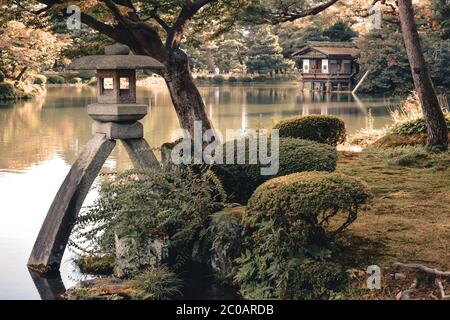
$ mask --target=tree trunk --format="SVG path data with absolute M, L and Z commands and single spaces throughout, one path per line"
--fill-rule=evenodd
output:
M 188 130 L 193 138 L 194 125 L 194 121 L 202 121 L 203 131 L 213 128 L 206 112 L 203 100 L 194 82 L 194 80 L 190 71 L 187 55 L 180 49 L 176 49 L 170 53 L 166 65 L 167 69 L 163 75 L 169 90 L 174 107 L 178 116 L 181 127 Z
M 399 0 L 399 13 L 402 32 L 416 91 L 420 100 L 427 128 L 427 149 L 435 149 L 448 150 L 448 132 L 444 116 L 439 104 L 437 96 L 426 63 L 421 46 L 419 36 L 415 22 L 414 16 L 414 12 L 411 0 Z
M 134 54 L 148 55 L 158 60 L 166 66 L 165 70 L 159 74 L 165 79 L 181 128 L 188 130 L 193 138 L 194 134 L 194 121 L 202 121 L 202 126 L 204 131 L 213 128 L 205 110 L 205 106 L 202 98 L 194 82 L 189 66 L 189 62 L 186 53 L 179 49 L 170 49 L 164 46 L 156 36 L 153 30 L 145 29 L 132 30 L 133 42 L 129 44 Z
M 17 81 L 21 81 L 21 80 L 28 68 L 29 67 L 24 67 L 20 72 L 18 76 L 14 79 Z

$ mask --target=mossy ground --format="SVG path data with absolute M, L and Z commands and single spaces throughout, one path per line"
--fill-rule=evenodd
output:
M 114 272 L 114 268 L 115 258 L 112 256 L 79 256 L 74 262 L 79 268 L 83 274 L 96 275 L 110 275 Z
M 442 270 L 450 270 L 450 153 L 432 154 L 424 154 L 420 147 L 399 147 L 395 148 L 371 148 L 361 153 L 340 152 L 337 171 L 361 179 L 368 184 L 374 194 L 374 198 L 370 207 L 358 217 L 357 221 L 350 227 L 343 242 L 348 242 L 347 252 L 343 252 L 341 258 L 348 267 L 363 270 L 374 264 L 380 266 L 384 272 L 384 290 L 369 293 L 365 290 L 354 292 L 357 298 L 394 298 L 399 291 L 409 288 L 413 278 L 402 281 L 394 281 L 389 274 L 396 272 L 392 268 L 393 262 L 418 263 Z M 355 287 L 363 287 L 364 277 L 355 277 Z M 431 298 L 429 289 L 423 298 Z M 406 157 L 408 161 L 402 161 Z

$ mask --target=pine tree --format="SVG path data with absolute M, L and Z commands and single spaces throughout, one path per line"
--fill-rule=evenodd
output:
M 253 30 L 249 35 L 247 44 L 248 48 L 246 65 L 249 73 L 270 74 L 272 77 L 274 72 L 281 72 L 293 66 L 293 62 L 284 58 L 283 53 L 282 55 L 283 50 L 279 43 L 279 38 L 272 31 L 270 27 L 266 26 L 257 30 Z
M 217 48 L 213 54 L 213 58 L 217 67 L 223 72 L 230 73 L 241 73 L 244 67 L 243 63 L 242 54 L 245 50 L 245 40 L 241 33 L 237 32 L 233 32 L 223 36 L 216 41 L 217 45 Z

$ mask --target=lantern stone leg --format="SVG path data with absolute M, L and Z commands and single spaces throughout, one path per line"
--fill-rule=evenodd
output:
M 127 139 L 121 140 L 129 156 L 132 161 L 135 168 L 140 169 L 159 168 L 160 166 L 159 162 L 154 154 L 151 150 L 151 148 L 145 139 L 141 138 L 137 139 Z
M 88 192 L 104 163 L 116 145 L 116 140 L 109 140 L 102 134 L 96 134 L 87 144 L 72 167 L 59 190 L 48 212 L 40 231 L 28 261 L 28 265 L 31 269 L 41 273 L 48 273 L 58 271 L 62 257 L 70 236 L 73 225 Z

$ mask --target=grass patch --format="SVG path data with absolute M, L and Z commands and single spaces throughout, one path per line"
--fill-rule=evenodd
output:
M 364 270 L 371 264 L 379 265 L 382 269 L 391 266 L 395 262 L 414 263 L 421 263 L 431 267 L 450 271 L 450 153 L 422 153 L 421 148 L 413 147 L 383 149 L 371 148 L 360 154 L 345 152 L 339 154 L 337 172 L 357 177 L 366 182 L 372 190 L 374 197 L 371 207 L 352 224 L 348 231 L 349 235 L 364 246 L 350 245 L 358 250 L 343 253 L 342 260 L 350 267 Z M 396 298 L 390 295 L 383 298 Z

